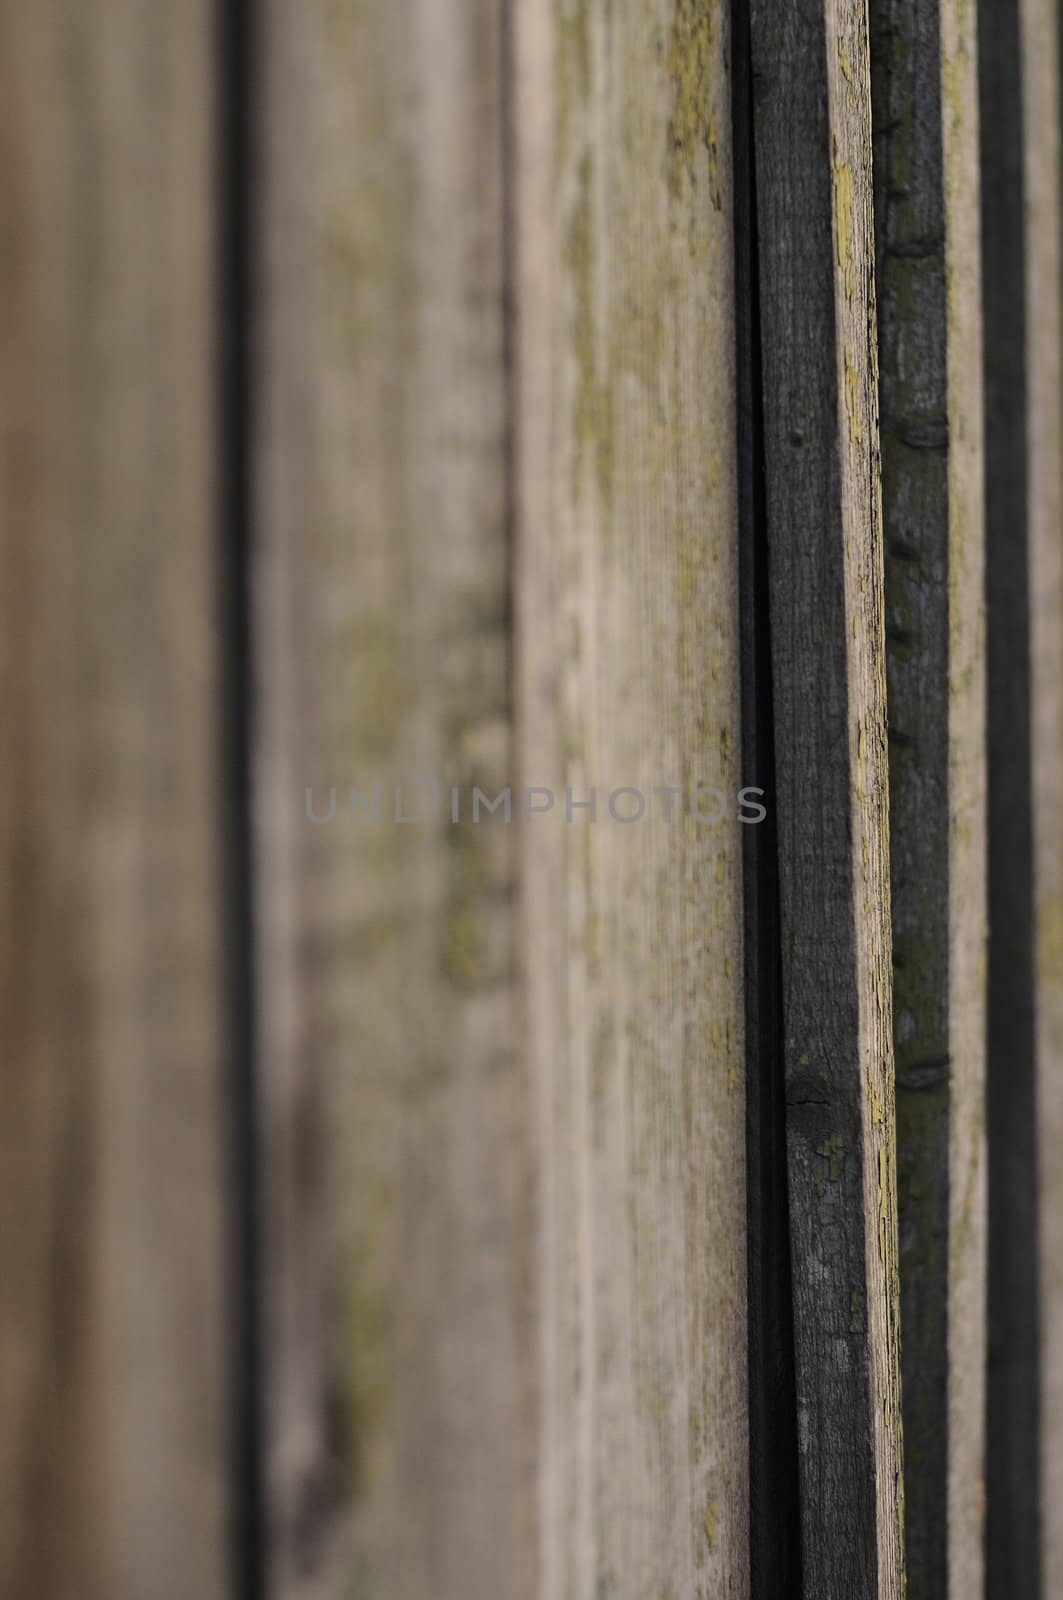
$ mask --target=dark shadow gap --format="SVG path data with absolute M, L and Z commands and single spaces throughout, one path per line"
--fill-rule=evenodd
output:
M 227 1016 L 226 1096 L 229 1221 L 228 1333 L 230 1416 L 231 1593 L 239 1600 L 259 1600 L 267 1591 L 263 1460 L 264 1452 L 259 1104 L 256 1080 L 256 1028 L 252 806 L 253 674 L 250 585 L 253 532 L 253 415 L 255 65 L 258 21 L 256 0 L 219 0 L 217 19 L 217 285 L 219 544 L 222 698 L 224 994 Z
M 979 46 L 986 435 L 986 530 L 988 809 L 988 994 L 987 1130 L 989 1163 L 986 1590 L 989 1600 L 1041 1593 L 1039 1312 L 1035 1052 L 1035 978 L 1026 436 L 1024 201 L 1021 55 L 1018 11 L 1010 0 L 985 0 L 979 11 Z
M 751 56 L 746 0 L 732 0 L 732 38 L 736 350 L 742 742 L 743 783 L 764 789 L 765 821 L 743 829 L 743 861 L 747 1131 L 747 1215 L 748 1243 L 750 1546 L 752 1600 L 800 1599 L 802 1588 L 798 1502 L 797 1428 L 789 1232 L 785 1093 L 782 1036 L 781 935 L 775 790 L 772 672 L 768 571 Z

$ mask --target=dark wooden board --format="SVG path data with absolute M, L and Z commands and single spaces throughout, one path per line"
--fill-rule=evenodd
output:
M 822 1600 L 902 1594 L 900 1392 L 888 860 L 883 572 L 873 265 L 869 75 L 865 13 L 860 5 L 827 6 L 800 0 L 785 7 L 755 3 L 751 15 L 763 370 L 764 430 L 779 827 L 783 999 L 803 1572 L 806 1592 Z
M 875 125 L 876 265 L 879 327 L 890 777 L 890 824 L 903 1375 L 907 1578 L 910 1597 L 973 1594 L 982 1588 L 985 1324 L 985 966 L 986 914 L 983 441 L 975 10 L 951 1 L 918 9 L 881 0 L 871 8 L 872 99 Z

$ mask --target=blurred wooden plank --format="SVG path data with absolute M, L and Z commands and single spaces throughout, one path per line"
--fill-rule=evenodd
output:
M 276 1594 L 483 1600 L 534 1593 L 534 1448 L 530 1390 L 536 1324 L 528 1301 L 534 1250 L 527 1171 L 533 1123 L 517 1036 L 513 941 L 514 831 L 500 813 L 471 822 L 471 787 L 494 794 L 512 779 L 508 539 L 508 429 L 503 306 L 503 14 L 497 0 L 403 0 L 392 6 L 313 0 L 296 8 L 277 0 L 265 9 L 264 290 L 259 345 L 263 385 L 256 604 L 260 716 L 257 780 L 272 1363 L 270 1485 Z M 349 812 L 352 786 L 371 800 L 383 789 L 381 821 Z M 316 826 L 307 816 L 308 787 L 322 816 L 337 786 L 336 820 Z M 462 821 L 450 823 L 450 784 L 461 786 Z M 429 778 L 440 783 L 440 812 L 432 817 Z
M 950 0 L 922 8 L 878 0 L 871 10 L 872 99 L 875 113 L 876 262 L 879 314 L 890 771 L 890 827 L 897 1116 L 907 1577 L 909 1596 L 967 1596 L 982 1589 L 985 1323 L 985 870 L 984 533 L 976 26 L 973 6 Z
M 746 1384 L 744 1077 L 740 828 L 735 821 L 740 764 L 729 10 L 672 0 L 591 4 L 516 7 L 518 471 L 517 607 L 520 757 L 526 781 L 552 790 L 558 807 L 522 829 L 522 955 L 542 1167 L 541 1594 L 713 1596 L 748 1593 L 748 1454 Z M 610 819 L 609 795 L 622 784 L 640 790 L 647 816 L 625 827 Z M 699 783 L 726 795 L 720 822 L 697 823 L 689 802 Z M 567 790 L 582 804 L 595 788 L 598 812 L 564 815 Z
M 614 1581 L 684 1596 L 746 1588 L 743 1106 L 737 789 L 737 647 L 729 125 L 724 23 L 703 30 L 684 7 L 564 16 L 521 11 L 510 83 L 520 181 L 504 190 L 503 16 L 488 0 L 408 1 L 390 12 L 324 4 L 268 11 L 266 307 L 260 336 L 266 401 L 260 469 L 258 846 L 269 1157 L 275 1566 L 279 1593 L 514 1597 Z M 515 788 L 515 820 L 449 821 L 449 783 Z M 509 391 L 504 294 L 506 212 L 518 227 L 519 387 Z M 610 788 L 642 783 L 656 816 L 627 828 L 608 816 Z M 730 816 L 717 829 L 687 814 L 698 781 L 728 790 Z M 415 829 L 386 820 L 400 780 L 407 814 L 426 815 L 429 776 L 442 781 L 442 816 Z M 511 663 L 509 497 L 519 508 L 517 600 L 521 649 Z M 598 820 L 565 822 L 564 785 L 600 784 Z M 351 820 L 346 791 L 384 788 L 385 821 Z M 524 822 L 519 787 L 554 786 L 554 814 Z M 652 783 L 683 788 L 683 817 L 668 825 Z M 315 827 L 306 816 L 306 787 L 323 817 L 336 784 L 337 819 Z M 596 296 L 609 363 L 596 378 Z M 520 851 L 520 925 L 511 910 Z
M 146 0 L 42 0 L 30 8 L 0 7 L 0 692 L 0 1043 L 5 1091 L 0 1130 L 0 1594 L 48 1597 L 213 1597 L 224 1591 L 225 1529 L 221 1258 L 218 757 L 213 451 L 211 10 L 204 0 L 161 11 Z
M 865 10 L 859 5 L 800 0 L 783 8 L 757 0 L 752 17 L 768 532 L 771 567 L 786 1068 L 804 1583 L 817 1600 L 902 1594 L 900 1395 L 888 861 L 883 584 L 873 272 L 870 111 Z
M 1043 1595 L 1063 1595 L 1063 1344 L 1063 825 L 1063 402 L 1063 201 L 1060 126 L 1063 98 L 1061 85 L 1059 8 L 1046 0 L 1022 0 L 1022 134 L 1025 210 L 1026 352 L 1026 456 L 1028 477 L 1029 623 L 1033 917 L 1035 952 L 1036 1143 L 1040 1294 L 1040 1480 Z

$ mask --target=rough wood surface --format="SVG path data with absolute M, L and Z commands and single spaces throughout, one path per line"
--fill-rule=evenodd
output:
M 971 1595 L 981 1589 L 985 1334 L 985 1179 L 984 1076 L 985 837 L 983 456 L 976 42 L 973 7 L 950 0 L 921 8 L 880 0 L 871 9 L 872 98 L 875 120 L 876 265 L 879 317 L 890 779 L 890 810 L 907 1571 L 910 1597 Z
M 260 720 L 257 796 L 271 1368 L 270 1493 L 277 1595 L 483 1600 L 533 1594 L 535 1490 L 531 1406 L 535 1320 L 529 1300 L 534 1248 L 526 1154 L 534 1129 L 515 1029 L 512 922 L 514 831 L 499 814 L 470 819 L 472 786 L 494 795 L 512 779 L 508 546 L 508 433 L 504 330 L 502 12 L 495 0 L 406 0 L 391 6 L 313 0 L 294 8 L 278 0 L 266 12 L 263 238 L 266 264 L 258 351 L 263 382 L 256 603 Z M 352 787 L 371 805 L 377 785 L 384 792 L 379 822 L 348 807 Z M 332 823 L 309 821 L 305 793 L 325 818 L 333 785 L 338 803 Z M 449 785 L 462 787 L 462 820 L 451 824 Z M 425 778 L 442 789 L 436 816 Z
M 213 480 L 211 9 L 201 0 L 161 11 L 147 0 L 46 0 L 0 9 L 0 676 L 0 1047 L 4 1084 L 0 1148 L 0 1595 L 58 1600 L 209 1600 L 225 1592 L 220 1106 L 218 697 Z
M 947 1488 L 949 1595 L 952 1600 L 983 1591 L 984 1579 L 987 1166 L 985 1108 L 986 1028 L 986 803 L 984 403 L 982 368 L 977 32 L 975 6 L 967 0 L 945 0 L 941 8 L 948 353 L 950 636 L 949 782 L 953 808 L 949 846 L 949 996 L 952 1067 L 949 1162 L 948 1409 L 949 1453 Z
M 806 1592 L 820 1600 L 900 1596 L 903 1587 L 898 1286 L 889 906 L 883 588 L 873 256 L 868 42 L 864 6 L 805 0 L 783 7 L 757 0 L 752 17 L 768 535 L 770 555 L 781 893 L 783 983 L 803 1567 Z
M 1059 10 L 1047 0 L 1025 0 L 1021 3 L 1026 302 L 1026 424 L 1027 428 L 1030 692 L 1033 910 L 1035 959 L 1036 1145 L 1039 1205 L 1042 1592 L 1047 1598 L 1063 1595 L 1063 1257 L 1063 803 L 1063 335 L 1061 105 Z
M 523 829 L 521 951 L 541 1156 L 541 1593 L 552 1597 L 744 1595 L 748 1590 L 743 1031 L 739 725 L 729 7 L 714 3 L 561 0 L 560 5 L 516 7 L 518 510 L 516 585 L 521 761 L 526 781 L 553 789 L 560 808 Z M 610 818 L 609 795 L 624 784 L 645 796 L 646 816 L 627 827 Z M 689 803 L 698 784 L 714 785 L 726 796 L 722 819 L 697 823 Z M 597 789 L 597 821 L 563 815 L 565 789 L 582 802 Z

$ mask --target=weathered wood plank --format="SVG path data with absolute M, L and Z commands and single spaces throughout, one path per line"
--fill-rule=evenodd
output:
M 521 762 L 527 781 L 551 788 L 559 806 L 522 830 L 522 952 L 533 1079 L 539 1098 L 542 1255 L 542 1594 L 555 1595 L 741 1596 L 748 1588 L 741 828 L 734 823 L 740 769 L 736 521 L 729 7 L 714 4 L 567 1 L 516 8 L 518 523 L 516 586 Z M 647 815 L 626 827 L 609 816 L 609 794 L 621 784 L 640 790 Z M 726 793 L 724 819 L 699 825 L 689 807 L 698 783 Z M 566 789 L 581 803 L 597 789 L 598 819 L 564 815 Z
M 211 9 L 204 0 L 162 10 L 145 0 L 46 0 L 0 9 L 0 658 L 0 1033 L 4 1094 L 0 1131 L 0 1594 L 108 1600 L 222 1595 L 226 1565 L 220 1125 L 218 684 L 213 450 Z
M 981 1591 L 982 1543 L 985 1323 L 984 965 L 986 930 L 985 877 L 984 536 L 976 31 L 973 6 L 948 1 L 920 8 L 879 0 L 871 8 L 872 99 L 875 117 L 876 269 L 879 313 L 890 774 L 890 820 L 905 1474 L 906 1558 L 909 1596 L 962 1596 Z
M 864 6 L 805 0 L 783 7 L 760 2 L 752 6 L 752 24 L 768 536 L 770 557 L 781 895 L 783 984 L 804 1584 L 820 1600 L 902 1593 L 900 1397 L 889 905 L 883 591 L 873 259 L 868 41 Z
M 387 15 L 350 6 L 272 7 L 268 26 L 267 249 L 258 603 L 262 697 L 259 828 L 274 1360 L 271 1490 L 279 1592 L 481 1596 L 591 1592 L 600 1581 L 685 1596 L 746 1588 L 743 1107 L 737 789 L 737 660 L 726 18 L 702 25 L 682 7 L 655 15 L 519 12 L 513 81 L 519 238 L 519 736 L 510 726 L 501 14 L 487 2 L 411 3 Z M 371 788 L 436 773 L 463 786 L 553 786 L 555 814 L 522 823 L 521 1027 L 530 1042 L 518 1055 L 510 906 L 517 824 L 444 820 L 415 830 L 344 817 L 314 829 L 304 810 L 307 783 L 327 816 L 329 786 Z M 626 828 L 608 815 L 609 786 L 642 784 L 657 816 Z M 728 822 L 696 824 L 688 800 L 698 781 L 728 790 Z M 601 782 L 598 818 L 566 822 L 564 790 Z M 683 788 L 670 825 L 652 783 Z
M 979 174 L 977 16 L 968 0 L 946 0 L 941 15 L 949 352 L 948 357 L 950 632 L 950 783 L 956 813 L 950 837 L 949 1007 L 953 1074 L 949 1158 L 950 1269 L 948 1290 L 949 1462 L 947 1497 L 950 1600 L 983 1591 L 984 1581 L 987 1163 L 985 1113 L 987 903 L 986 858 L 985 475 L 980 246 L 981 202 Z
M 258 657 L 261 713 L 257 787 L 272 1363 L 270 1480 L 275 1592 L 427 1600 L 532 1595 L 535 1587 L 535 1496 L 531 1401 L 535 1321 L 529 1301 L 534 1253 L 526 1154 L 534 1128 L 517 1048 L 512 921 L 514 833 L 500 814 L 472 823 L 469 791 L 477 783 L 492 797 L 512 778 L 508 545 L 508 431 L 504 336 L 502 8 L 492 0 L 408 0 L 386 7 L 318 0 L 294 8 L 279 0 L 266 8 L 265 277 L 260 343 L 265 405 L 259 463 Z M 377 784 L 385 791 L 379 823 L 347 809 L 351 786 L 371 804 Z M 339 789 L 335 821 L 315 827 L 306 814 L 307 786 L 326 817 L 330 785 Z M 461 786 L 461 821 L 451 824 L 449 784 Z M 395 785 L 417 826 L 396 823 Z M 429 777 L 441 784 L 440 813 L 431 816 Z

